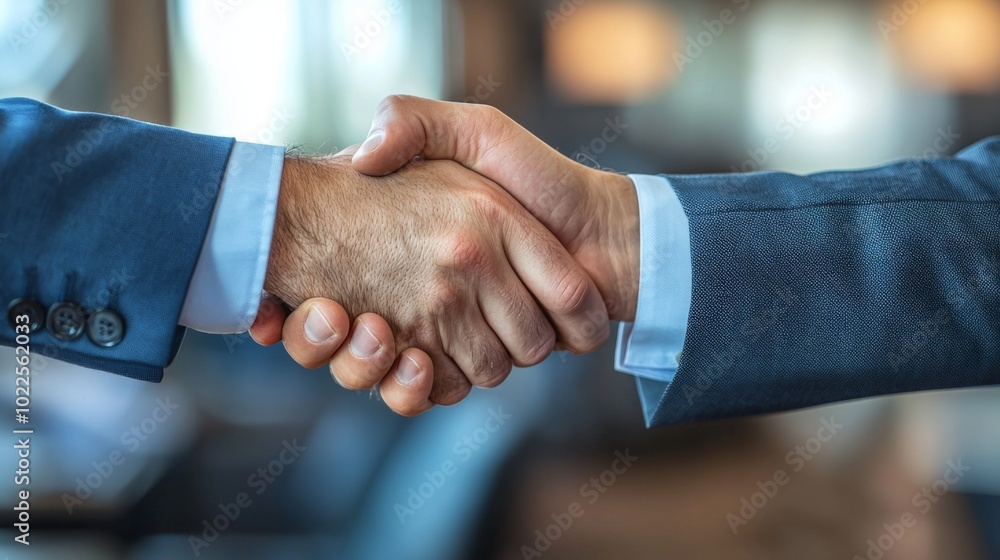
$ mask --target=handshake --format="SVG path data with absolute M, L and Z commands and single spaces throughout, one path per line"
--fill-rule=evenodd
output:
M 629 178 L 588 168 L 561 155 L 492 107 L 393 96 L 381 103 L 366 142 L 330 157 L 287 156 L 284 167 L 264 290 L 286 305 L 263 306 L 250 330 L 255 340 L 266 346 L 283 340 L 290 357 L 310 369 L 329 363 L 332 375 L 344 388 L 360 390 L 379 386 L 384 401 L 397 413 L 409 416 L 463 400 L 474 387 L 497 387 L 513 368 L 538 364 L 557 348 L 583 354 L 598 349 L 609 336 L 609 320 L 630 321 L 634 318 L 639 286 L 639 210 L 634 186 Z

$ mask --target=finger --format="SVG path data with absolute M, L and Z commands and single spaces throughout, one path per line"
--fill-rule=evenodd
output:
M 479 292 L 480 307 L 484 318 L 505 347 L 515 366 L 528 367 L 540 363 L 553 351 L 556 340 L 556 333 L 548 318 L 541 310 L 534 299 L 508 264 L 504 263 L 500 271 L 500 277 L 494 284 Z
M 473 386 L 491 388 L 500 384 L 510 374 L 512 363 L 508 351 L 483 317 L 478 306 L 472 305 L 468 311 L 465 321 L 451 319 L 449 323 L 442 326 L 449 335 L 442 346 Z
M 504 236 L 511 265 L 527 289 L 534 295 L 542 309 L 547 313 L 558 335 L 559 341 L 569 350 L 575 353 L 588 353 L 600 348 L 610 335 L 610 331 L 607 307 L 600 292 L 590 277 L 551 233 L 535 220 L 526 216 L 515 219 Z
M 252 339 L 259 344 L 266 347 L 276 344 L 282 340 L 282 329 L 288 315 L 288 311 L 279 299 L 265 292 L 262 295 L 257 314 L 252 325 L 249 329 L 249 333 Z
M 424 352 L 416 348 L 407 348 L 401 353 L 392 369 L 382 380 L 380 384 L 380 391 L 383 401 L 394 411 L 398 414 L 409 417 L 418 415 L 432 408 L 433 404 L 429 398 L 434 381 L 434 371 L 432 359 Z
M 444 406 L 450 406 L 462 401 L 471 392 L 472 386 L 469 380 L 463 371 L 450 356 L 442 352 L 436 352 L 431 355 L 434 373 L 434 382 L 429 399 L 432 403 Z
M 310 369 L 317 368 L 327 363 L 342 344 L 348 334 L 350 322 L 347 313 L 341 305 L 330 300 L 317 298 L 308 300 L 290 314 L 284 324 L 282 336 L 287 353 L 299 364 Z
M 334 355 L 330 363 L 331 374 L 340 385 L 351 390 L 371 389 L 385 377 L 396 360 L 395 339 L 391 328 L 383 318 L 376 314 L 366 313 L 357 318 L 352 326 L 348 343 L 343 345 Z

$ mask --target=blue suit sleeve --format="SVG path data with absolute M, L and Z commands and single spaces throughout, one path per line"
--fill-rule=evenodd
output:
M 0 302 L 29 299 L 46 309 L 63 301 L 74 305 L 90 318 L 99 310 L 114 310 L 123 320 L 120 340 L 112 345 L 100 345 L 88 334 L 58 338 L 44 326 L 31 335 L 31 353 L 145 380 L 158 381 L 177 351 L 184 331 L 177 323 L 205 235 L 234 140 L 197 135 L 173 129 L 105 115 L 68 112 L 28 99 L 0 99 L 0 229 L 5 235 L 0 244 Z M 0 344 L 13 345 L 16 332 L 8 319 L 0 327 Z
M 648 426 L 780 411 L 869 396 L 1000 383 L 1000 139 L 994 137 L 954 157 L 904 161 L 869 170 L 823 173 L 805 177 L 773 172 L 747 174 L 668 177 L 689 218 L 692 266 L 692 298 L 682 356 L 672 381 L 638 379 Z

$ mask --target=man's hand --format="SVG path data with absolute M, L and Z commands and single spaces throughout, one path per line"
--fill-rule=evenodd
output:
M 353 168 L 368 175 L 379 176 L 394 172 L 415 157 L 453 160 L 501 185 L 555 235 L 591 276 L 603 295 L 612 320 L 634 321 L 639 281 L 639 229 L 638 204 L 633 183 L 627 177 L 588 168 L 563 156 L 497 110 L 489 106 L 436 101 L 406 96 L 392 96 L 383 101 L 377 110 L 369 137 L 353 158 Z
M 496 184 L 449 161 L 411 162 L 390 177 L 368 178 L 351 169 L 349 155 L 324 158 L 289 158 L 285 164 L 265 289 L 296 309 L 278 330 L 282 315 L 257 322 L 250 332 L 265 345 L 282 337 L 291 356 L 304 365 L 316 367 L 331 359 L 331 372 L 348 389 L 365 389 L 382 382 L 382 396 L 395 411 L 408 415 L 420 413 L 434 404 L 453 404 L 466 396 L 473 385 L 491 388 L 504 380 L 513 365 L 536 365 L 552 351 L 558 337 L 560 345 L 579 353 L 595 350 L 608 336 L 607 311 L 595 284 L 552 235 Z M 322 296 L 342 303 L 313 299 Z M 349 328 L 348 317 L 357 317 Z

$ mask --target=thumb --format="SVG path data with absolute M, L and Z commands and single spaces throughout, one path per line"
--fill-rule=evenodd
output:
M 483 105 L 446 102 L 398 95 L 386 98 L 377 109 L 368 138 L 352 159 L 354 169 L 363 174 L 379 176 L 395 172 L 416 156 L 432 159 L 448 159 L 453 160 L 501 185 L 532 212 L 536 213 L 532 203 L 557 185 L 568 185 L 587 168 L 563 156 L 495 108 Z
M 435 147 L 429 146 L 425 123 L 440 116 L 437 108 L 426 107 L 423 99 L 406 96 L 392 96 L 383 100 L 376 110 L 372 125 L 367 137 L 355 153 L 352 164 L 355 171 L 372 176 L 383 176 L 393 173 L 408 163 L 412 159 L 429 151 L 428 148 L 438 151 Z M 439 159 L 453 159 L 446 155 Z

